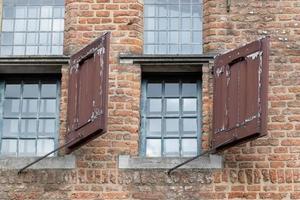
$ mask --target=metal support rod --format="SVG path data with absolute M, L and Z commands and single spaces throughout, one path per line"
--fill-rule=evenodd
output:
M 22 168 L 18 171 L 18 174 L 21 174 L 24 170 L 40 161 L 47 157 L 53 153 L 67 146 L 73 142 L 74 141 L 81 137 L 80 135 L 79 137 L 77 137 L 61 146 L 60 146 L 52 151 L 43 156 L 28 164 Z

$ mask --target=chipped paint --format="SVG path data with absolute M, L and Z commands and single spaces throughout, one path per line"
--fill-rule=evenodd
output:
M 255 52 L 247 56 L 247 58 L 252 58 L 250 59 L 255 60 L 259 55 L 261 58 L 262 51 L 259 51 Z

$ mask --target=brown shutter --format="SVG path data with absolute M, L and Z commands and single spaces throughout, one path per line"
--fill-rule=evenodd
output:
M 106 132 L 107 128 L 107 112 L 108 90 L 109 43 L 110 38 L 110 34 L 106 33 L 70 57 L 70 67 L 68 95 L 67 133 L 66 140 L 69 154 L 70 152 L 91 140 Z
M 213 125 L 212 148 L 221 149 L 228 147 L 263 136 L 267 134 L 267 96 L 268 76 L 269 54 L 269 38 L 264 38 L 260 40 L 255 41 L 237 49 L 216 57 L 214 64 L 214 86 L 213 109 Z

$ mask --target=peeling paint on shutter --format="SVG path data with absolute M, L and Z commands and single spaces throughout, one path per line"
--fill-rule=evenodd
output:
M 220 149 L 231 146 L 263 136 L 267 134 L 267 97 L 269 54 L 269 38 L 264 38 L 248 44 L 244 46 L 219 56 L 215 57 L 214 68 L 214 86 L 213 109 L 213 125 L 212 148 Z
M 107 112 L 108 90 L 109 43 L 110 37 L 110 33 L 106 33 L 70 57 L 70 66 L 68 98 L 67 132 L 66 139 L 66 143 L 71 142 L 68 146 L 69 153 L 91 140 L 106 132 L 107 128 Z

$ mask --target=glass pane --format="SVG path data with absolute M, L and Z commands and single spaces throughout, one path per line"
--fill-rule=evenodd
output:
M 5 99 L 4 102 L 4 106 L 3 108 L 4 112 L 4 116 L 13 116 L 15 117 L 19 115 L 20 111 L 20 100 L 18 99 Z
M 40 37 L 39 40 L 40 42 L 38 43 L 45 45 L 51 44 L 51 33 L 40 33 Z
M 170 5 L 169 8 L 170 12 L 170 16 L 173 17 L 178 17 L 179 15 L 179 5 Z
M 54 136 L 55 131 L 56 133 L 55 119 L 40 119 L 39 122 L 39 134 L 37 135 L 42 136 Z
M 191 15 L 191 5 L 187 4 L 188 5 L 181 5 L 181 13 L 182 17 L 190 17 Z
M 52 44 L 55 45 L 62 45 L 63 43 L 63 33 L 53 33 L 52 36 Z
M 186 114 L 195 114 L 197 111 L 197 99 L 183 99 L 183 113 Z
M 50 19 L 41 19 L 40 22 L 40 31 L 51 31 L 52 27 L 52 20 Z
M 170 97 L 175 97 L 179 96 L 179 83 L 166 83 L 165 86 L 165 96 Z
M 36 134 L 37 130 L 37 120 L 35 119 L 22 119 L 21 122 L 21 137 L 34 137 L 38 134 Z
M 27 39 L 26 43 L 30 45 L 34 45 L 38 44 L 38 33 L 27 33 Z
M 162 84 L 158 83 L 148 83 L 147 86 L 147 96 L 150 97 L 160 97 L 162 94 Z
M 20 97 L 21 85 L 19 84 L 6 84 L 5 93 L 5 97 Z
M 182 86 L 182 94 L 183 96 L 187 96 L 196 97 L 197 95 L 197 84 L 195 83 L 183 83 Z
M 34 140 L 19 140 L 19 155 L 22 156 L 34 156 L 36 151 L 36 141 Z
M 146 146 L 146 156 L 149 157 L 160 157 L 161 155 L 161 140 L 159 139 L 147 139 Z
M 16 13 L 15 14 L 16 18 L 26 18 L 27 17 L 26 14 L 26 7 L 22 6 L 16 6 L 15 9 L 16 9 Z
M 196 5 L 193 5 L 192 8 L 192 16 L 195 17 L 199 17 L 197 18 L 203 17 L 201 15 L 201 11 L 202 9 L 200 4 Z
M 16 55 L 25 55 L 25 46 L 14 46 L 13 50 L 13 54 Z
M 26 46 L 26 55 L 37 55 L 38 53 L 38 46 Z
M 3 18 L 2 23 L 2 31 L 6 32 L 7 31 L 13 31 L 14 25 L 14 20 L 4 20 Z
M 15 25 L 14 30 L 18 32 L 26 31 L 26 20 L 15 20 L 15 24 L 13 25 Z
M 63 18 L 64 16 L 64 8 L 62 7 L 54 7 L 53 10 L 53 17 L 56 18 Z
M 149 114 L 158 114 L 160 115 L 162 111 L 162 100 L 160 99 L 149 99 L 148 102 L 149 103 L 148 106 L 148 110 Z
M 169 32 L 169 43 L 174 44 L 178 44 L 179 40 L 178 33 L 177 31 L 171 31 L 173 32 Z
M 177 18 L 172 18 L 170 19 L 169 20 L 169 29 L 172 30 L 179 30 L 179 19 Z
M 167 5 L 160 5 L 159 7 L 158 5 L 159 13 L 159 17 L 167 17 L 168 14 L 167 9 Z
M 179 156 L 179 139 L 165 139 L 164 142 L 164 155 L 168 157 L 174 157 Z
M 25 45 L 25 40 L 26 34 L 24 33 L 14 33 L 14 44 L 17 45 Z
M 169 53 L 172 54 L 178 54 L 178 45 L 169 45 Z
M 166 45 L 159 45 L 158 48 L 158 52 L 156 53 L 161 54 L 166 54 L 168 49 L 168 46 Z M 167 42 L 166 40 L 165 43 Z
M 143 8 L 145 9 L 144 16 L 147 17 L 154 17 L 155 15 L 155 5 L 148 5 Z
M 144 45 L 144 50 L 146 54 L 154 54 L 155 53 L 155 49 L 156 45 Z
M 42 6 L 41 9 L 41 18 L 52 18 L 52 6 Z
M 167 30 L 168 28 L 168 22 L 167 18 L 159 18 L 158 20 L 159 30 Z
M 12 55 L 12 48 L 13 50 L 12 46 L 1 46 L 1 55 Z
M 33 97 L 37 98 L 39 95 L 39 91 L 38 84 L 24 84 L 23 89 L 23 96 L 24 98 L 29 97 Z
M 191 28 L 191 19 L 189 18 L 183 18 L 181 19 L 182 23 L 181 26 L 183 30 L 190 30 Z
M 51 52 L 51 46 L 39 46 L 39 55 L 49 55 Z
M 31 117 L 35 117 L 37 115 L 38 101 L 37 99 L 23 99 L 22 106 L 22 116 Z
M 191 54 L 193 52 L 192 49 L 192 45 L 182 45 L 181 48 L 181 53 L 184 54 Z
M 3 133 L 2 133 L 4 137 L 17 137 L 19 132 L 18 125 L 19 120 L 17 119 L 3 119 Z
M 169 33 L 165 31 L 161 31 L 163 32 L 159 32 L 159 36 L 158 40 L 160 44 L 166 44 L 168 41 L 167 34 Z
M 42 156 L 54 150 L 54 140 L 52 139 L 41 139 L 37 140 L 37 154 L 38 156 Z M 52 156 L 54 156 L 54 154 L 49 155 Z
M 191 36 L 189 31 L 182 31 L 181 34 L 181 43 L 185 44 L 189 44 L 191 41 Z
M 165 120 L 166 122 L 166 136 L 179 136 L 179 119 L 167 119 Z
M 28 7 L 28 18 L 39 18 L 39 7 Z
M 2 140 L 1 149 L 1 154 L 6 155 L 17 155 L 17 140 L 11 139 L 4 139 Z
M 4 45 L 12 45 L 14 41 L 13 38 L 14 34 L 12 32 L 10 33 L 2 33 L 1 36 L 1 44 Z
M 186 157 L 190 157 L 198 155 L 197 154 L 197 148 L 198 150 L 197 144 L 198 146 L 197 141 L 197 139 L 182 139 L 182 156 Z
M 54 55 L 59 55 L 63 54 L 63 46 L 52 46 L 51 54 Z
M 202 41 L 202 32 L 198 31 L 194 31 L 192 34 L 192 42 L 195 43 L 201 43 Z
M 169 114 L 178 114 L 179 112 L 179 99 L 166 99 L 166 113 Z
M 144 19 L 145 21 L 145 30 L 155 30 L 155 18 L 146 18 Z
M 3 9 L 3 18 L 14 18 L 14 7 L 9 6 L 5 6 Z
M 183 119 L 183 132 L 184 136 L 188 136 L 192 135 L 193 136 L 197 134 L 197 119 L 195 118 L 187 118 Z
M 28 20 L 27 29 L 27 31 L 39 31 L 39 20 Z
M 54 19 L 53 22 L 53 31 L 63 31 L 64 29 L 64 19 Z
M 55 116 L 56 110 L 56 99 L 43 99 L 41 100 L 40 111 L 40 115 L 43 116 Z
M 146 33 L 145 31 L 145 35 L 144 38 L 145 36 L 145 41 L 147 41 L 147 43 L 155 43 L 155 32 L 151 31 L 147 31 Z
M 148 123 L 147 135 L 150 135 L 161 136 L 161 119 L 149 119 L 146 121 L 148 121 L 147 125 Z
M 193 18 L 193 29 L 200 30 L 202 30 L 202 22 L 200 18 Z
M 46 97 L 50 98 L 51 97 L 56 98 L 57 94 L 57 85 L 55 84 L 42 84 L 41 89 L 41 97 Z

